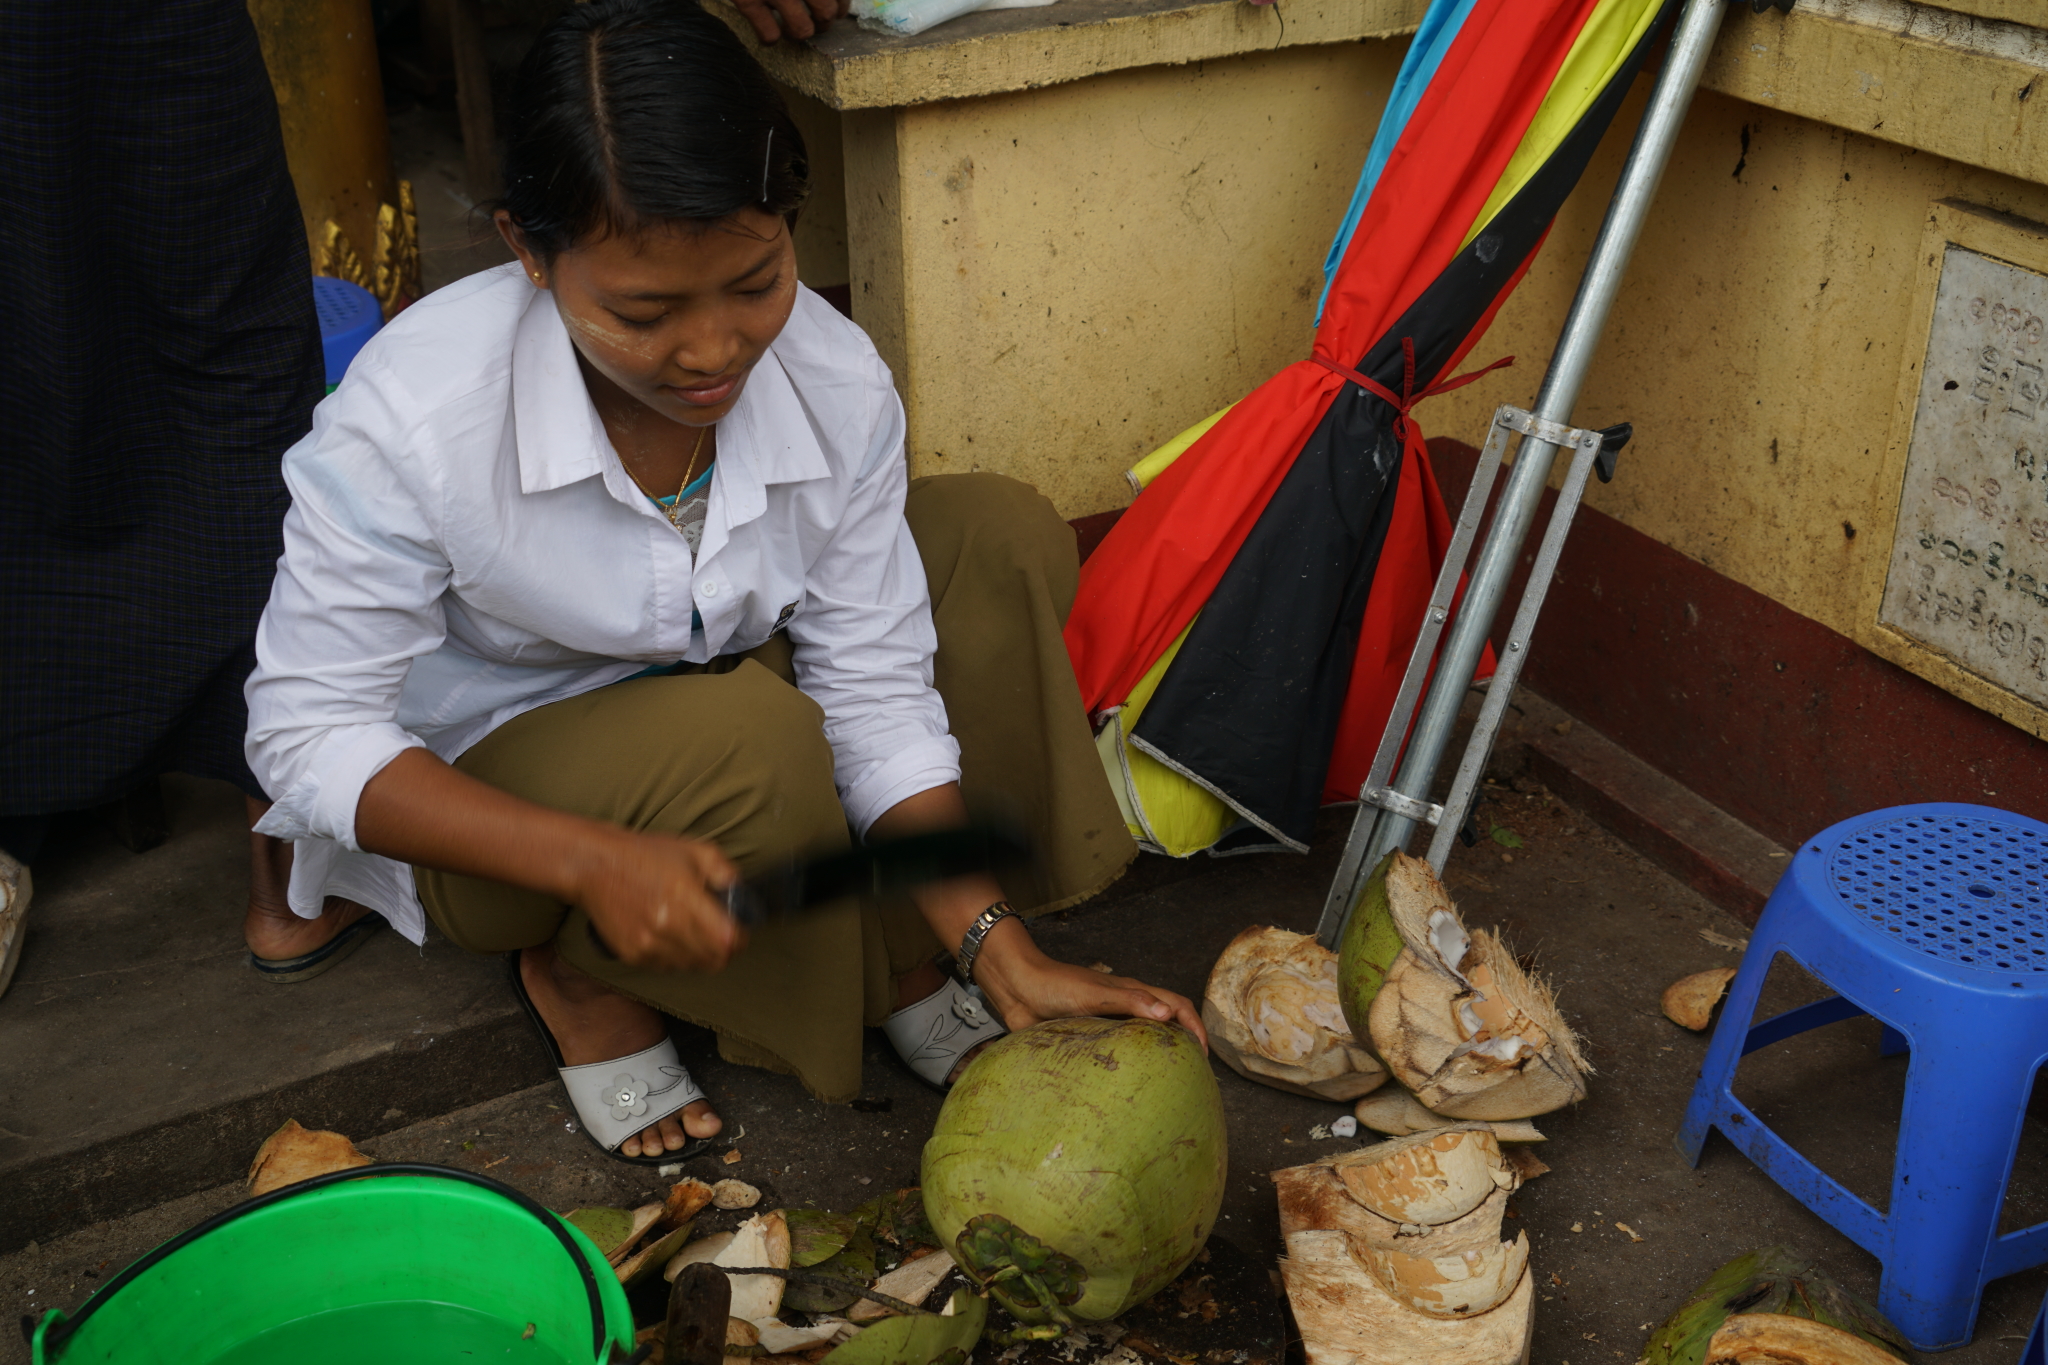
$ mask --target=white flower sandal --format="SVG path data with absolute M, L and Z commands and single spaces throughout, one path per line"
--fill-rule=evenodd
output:
M 583 1133 L 607 1155 L 621 1162 L 649 1166 L 672 1165 L 705 1153 L 714 1141 L 710 1138 L 691 1139 L 682 1149 L 629 1157 L 618 1150 L 625 1141 L 697 1101 L 708 1098 L 681 1062 L 672 1039 L 665 1036 L 656 1044 L 630 1056 L 579 1066 L 566 1066 L 559 1045 L 525 990 L 519 967 L 520 954 L 516 950 L 507 956 L 510 979 L 516 996 L 537 1031 L 563 1083 Z
M 881 1027 L 896 1051 L 917 1077 L 941 1092 L 950 1089 L 950 1076 L 967 1052 L 1008 1032 L 978 991 L 965 988 L 949 975 L 938 991 L 891 1014 Z

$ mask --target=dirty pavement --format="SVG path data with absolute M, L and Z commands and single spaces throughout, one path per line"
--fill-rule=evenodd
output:
M 1447 881 L 1468 924 L 1495 927 L 1554 982 L 1565 1017 L 1584 1035 L 1594 1073 L 1585 1102 L 1535 1121 L 1548 1141 L 1535 1149 L 1552 1170 L 1515 1192 L 1507 1227 L 1527 1230 L 1538 1287 L 1532 1360 L 1548 1365 L 1633 1359 L 1646 1334 L 1716 1267 L 1746 1249 L 1783 1241 L 1805 1250 L 1854 1292 L 1874 1297 L 1878 1268 L 1716 1138 L 1696 1172 L 1675 1155 L 1671 1140 L 1707 1039 L 1663 1018 L 1658 996 L 1678 976 L 1735 962 L 1746 930 L 1529 780 L 1489 786 L 1479 845 L 1454 854 Z M 1319 1135 L 1349 1108 L 1256 1086 L 1217 1065 L 1230 1137 L 1230 1180 L 1208 1254 L 1163 1294 L 1089 1340 L 1016 1348 L 1014 1361 L 1193 1359 L 1219 1364 L 1300 1358 L 1269 1271 L 1281 1247 L 1270 1171 L 1355 1147 L 1359 1141 Z M 762 1191 L 761 1209 L 810 1206 L 843 1210 L 917 1181 L 920 1149 L 941 1103 L 872 1039 L 862 1099 L 850 1107 L 817 1104 L 792 1080 L 723 1064 L 699 1034 L 681 1030 L 683 1053 L 727 1117 L 731 1159 L 700 1157 L 684 1170 L 707 1181 L 740 1178 Z M 1181 864 L 1148 856 L 1101 902 L 1039 922 L 1046 949 L 1069 959 L 1138 971 L 1194 997 L 1229 938 L 1255 922 L 1311 931 L 1342 835 L 1344 812 L 1330 812 L 1311 857 L 1264 855 Z M 380 1132 L 349 1133 L 375 1159 L 434 1162 L 491 1174 L 557 1210 L 658 1200 L 671 1178 L 598 1158 L 567 1125 L 563 1098 L 551 1081 Z M 1904 1058 L 1879 1060 L 1875 1024 L 1853 1020 L 1771 1049 L 1744 1066 L 1744 1096 L 1776 1127 L 1859 1194 L 1882 1199 L 1903 1084 Z M 79 1303 L 99 1281 L 153 1245 L 243 1197 L 245 1186 L 234 1180 L 86 1227 L 68 1226 L 0 1256 L 0 1293 L 13 1316 Z M 1974 1343 L 1943 1358 L 1970 1365 L 2014 1360 L 2048 1277 L 2036 1270 L 1990 1286 Z M 2032 1118 L 2007 1209 L 2008 1228 L 2048 1217 L 2048 1128 Z M 45 893 L 53 906 L 207 831 L 186 828 L 160 853 L 129 855 L 107 845 L 74 857 Z M 232 893 L 217 883 L 184 907 L 226 951 L 236 931 Z M 340 995 L 371 990 L 369 958 L 312 985 Z M 339 1099 L 294 1113 L 308 1127 L 334 1126 L 333 1112 L 364 1107 Z M 459 953 L 438 942 L 420 960 L 428 971 L 471 968 Z M 1773 978 L 1771 1009 L 1812 996 L 1810 984 Z M 18 989 L 0 1008 L 0 1029 L 10 1029 L 38 991 Z M 28 1359 L 20 1335 L 0 1336 L 0 1365 Z M 749 1214 L 707 1211 L 698 1236 Z M 102 1037 L 111 1048 L 123 1030 L 111 1017 Z M 246 1162 L 256 1144 L 223 1155 Z

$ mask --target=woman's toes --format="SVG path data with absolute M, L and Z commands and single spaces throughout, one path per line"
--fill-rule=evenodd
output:
M 712 1108 L 707 1100 L 699 1100 L 686 1107 L 682 1112 L 683 1128 L 691 1139 L 702 1139 L 716 1136 L 722 1129 L 722 1119 Z

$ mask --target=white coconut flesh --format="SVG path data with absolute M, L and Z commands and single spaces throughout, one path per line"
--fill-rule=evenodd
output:
M 1471 939 L 1452 909 L 1437 908 L 1431 911 L 1428 920 L 1429 941 L 1438 958 L 1451 973 L 1462 975 L 1465 961 L 1470 949 Z

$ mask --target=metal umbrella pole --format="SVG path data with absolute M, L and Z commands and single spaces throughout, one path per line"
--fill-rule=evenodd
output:
M 1388 851 L 1405 846 L 1418 822 L 1437 827 L 1429 858 L 1440 872 L 1453 835 L 1461 825 L 1527 652 L 1527 643 L 1590 468 L 1601 462 L 1603 478 L 1627 432 L 1572 429 L 1569 419 L 1729 0 L 1687 0 L 1532 412 L 1504 407 L 1497 413 L 1369 777 L 1319 924 L 1318 941 L 1335 950 L 1367 877 Z M 1450 796 L 1440 806 L 1427 799 L 1459 712 L 1560 450 L 1573 448 L 1575 458 Z M 1451 610 L 1479 520 L 1511 434 L 1522 436 L 1520 449 L 1454 619 Z M 1398 756 L 1399 775 L 1387 780 Z

